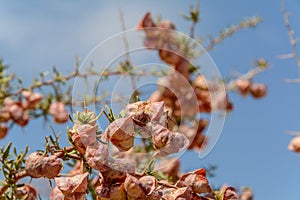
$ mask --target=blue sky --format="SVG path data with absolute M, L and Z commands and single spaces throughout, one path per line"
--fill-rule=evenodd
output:
M 271 66 L 269 70 L 255 78 L 255 81 L 267 83 L 269 90 L 268 96 L 264 99 L 258 101 L 251 98 L 243 98 L 237 95 L 231 95 L 236 109 L 227 118 L 221 137 L 213 150 L 205 159 L 198 160 L 196 153 L 187 153 L 182 157 L 183 161 L 182 168 L 187 171 L 209 164 L 218 164 L 217 177 L 209 179 L 213 185 L 220 185 L 224 183 L 235 186 L 251 186 L 254 190 L 256 199 L 260 200 L 271 199 L 300 199 L 299 187 L 300 183 L 300 157 L 286 149 L 291 136 L 284 134 L 288 130 L 300 130 L 299 116 L 300 106 L 300 85 L 284 83 L 283 78 L 298 78 L 298 70 L 293 60 L 279 60 L 277 56 L 291 51 L 280 8 L 283 2 L 291 14 L 291 22 L 295 32 L 300 34 L 300 27 L 297 20 L 300 16 L 300 1 L 247 1 L 231 0 L 225 2 L 218 0 L 201 0 L 201 22 L 196 31 L 196 35 L 208 36 L 208 34 L 217 35 L 221 29 L 231 24 L 238 24 L 244 17 L 259 16 L 263 18 L 263 22 L 255 29 L 243 30 L 216 47 L 210 54 L 224 76 L 228 75 L 234 70 L 245 72 L 252 66 L 255 59 L 262 57 L 266 58 Z M 5 1 L 0 1 L 0 55 L 10 67 L 10 71 L 14 71 L 26 81 L 30 80 L 41 71 L 50 70 L 54 64 L 64 72 L 72 72 L 75 54 L 83 58 L 100 42 L 108 37 L 121 31 L 121 26 L 119 18 L 119 8 L 123 10 L 127 28 L 133 28 L 146 11 L 151 11 L 154 15 L 158 15 L 176 22 L 177 29 L 184 32 L 188 31 L 189 24 L 179 16 L 180 11 L 188 11 L 190 6 L 194 1 L 146 1 L 89 1 L 38 1 L 29 0 L 21 2 Z M 42 146 L 42 138 L 50 132 L 47 124 L 44 128 L 41 121 L 31 122 L 31 126 L 21 129 L 15 126 L 7 138 L 0 142 L 1 145 L 11 140 L 20 148 L 30 143 L 32 151 Z M 64 131 L 64 126 L 56 126 L 55 129 Z

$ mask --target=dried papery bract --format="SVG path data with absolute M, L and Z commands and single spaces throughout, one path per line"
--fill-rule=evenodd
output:
M 101 172 L 105 171 L 109 169 L 109 166 L 107 166 L 107 160 L 109 156 L 108 152 L 108 148 L 107 145 L 100 142 L 98 142 L 93 145 L 89 145 L 86 150 L 86 154 L 85 155 L 87 162 L 92 168 Z
M 59 190 L 69 199 L 75 199 L 73 200 L 82 199 L 84 195 L 85 196 L 88 183 L 87 179 L 88 173 L 86 172 L 87 173 L 77 175 L 70 177 L 61 177 L 55 178 L 55 182 Z
M 23 91 L 22 94 L 25 98 L 23 102 L 22 103 L 23 108 L 28 109 L 34 109 L 43 98 L 43 97 L 44 96 L 39 93 L 35 93 L 28 91 Z
M 192 188 L 193 192 L 198 193 L 196 194 L 208 193 L 212 191 L 208 181 L 206 177 L 206 174 L 205 169 L 200 169 L 193 172 L 194 173 L 189 173 L 184 175 L 180 178 L 176 184 L 176 186 L 181 187 L 185 187 L 189 186 Z
M 120 184 L 116 184 L 108 186 L 101 185 L 96 188 L 96 192 L 99 200 L 127 200 L 127 195 L 124 187 L 124 183 Z
M 25 168 L 26 172 L 30 177 L 35 178 L 45 177 L 50 179 L 53 178 L 57 177 L 61 170 L 63 166 L 61 160 L 56 156 L 55 155 L 45 156 L 40 153 L 36 152 L 34 152 L 29 155 L 26 159 L 25 164 Z
M 152 128 L 153 140 L 156 149 L 155 156 L 159 157 L 164 156 L 166 156 L 172 154 L 177 153 L 188 147 L 189 143 L 189 141 L 187 137 L 180 133 L 171 131 L 159 124 L 153 124 Z
M 164 175 L 168 176 L 169 180 L 172 182 L 177 181 L 179 177 L 180 163 L 180 161 L 176 158 L 163 158 L 159 164 L 155 169 L 161 171 Z
M 16 197 L 21 199 L 28 200 L 36 200 L 37 198 L 37 193 L 35 189 L 31 186 L 27 184 L 23 186 L 16 189 Z
M 8 129 L 6 125 L 2 124 L 0 124 L 0 139 L 1 139 L 5 138 L 8 132 Z
M 236 191 L 233 187 L 229 187 L 225 188 L 223 194 L 223 198 L 221 199 L 226 200 L 239 200 L 239 197 Z
M 152 176 L 144 176 L 139 179 L 139 180 L 141 184 L 143 189 L 144 189 L 145 193 L 147 196 L 151 195 L 156 188 L 157 184 L 157 180 Z
M 251 81 L 247 79 L 240 79 L 236 81 L 235 84 L 238 91 L 242 96 L 246 96 L 250 93 L 251 87 Z
M 112 144 L 116 146 L 119 150 L 120 151 L 127 151 L 133 146 L 134 142 L 134 128 L 133 121 L 130 116 L 126 118 L 121 118 L 116 120 L 110 124 L 109 125 L 105 132 L 105 134 L 108 140 L 110 140 Z
M 128 174 L 125 180 L 124 184 L 126 192 L 127 192 L 127 196 L 128 200 L 146 200 L 146 192 L 142 185 L 142 183 L 136 178 L 135 177 Z
M 65 123 L 69 120 L 69 116 L 64 104 L 65 103 L 59 102 L 53 102 L 50 106 L 49 110 L 49 114 L 52 115 L 54 122 L 59 123 Z
M 300 153 L 300 136 L 298 136 L 294 138 L 290 141 L 288 148 L 290 150 L 295 152 Z
M 69 132 L 72 138 L 72 142 L 73 141 L 76 148 L 81 154 L 85 154 L 86 148 L 90 145 L 96 143 L 96 132 L 98 128 L 98 125 L 82 124 L 75 124 Z
M 256 83 L 252 85 L 251 88 L 251 93 L 253 97 L 259 99 L 257 98 L 261 98 L 264 97 L 267 93 L 267 88 L 265 84 L 262 84 Z
M 16 102 L 8 108 L 8 110 L 10 113 L 11 118 L 14 122 L 20 126 L 26 126 L 28 124 L 29 120 L 29 115 L 28 110 L 25 110 L 22 106 L 21 102 Z
M 192 199 L 193 193 L 191 187 L 183 187 L 181 188 L 175 189 L 169 193 L 164 195 L 163 194 L 163 199 L 168 200 L 177 200 Z

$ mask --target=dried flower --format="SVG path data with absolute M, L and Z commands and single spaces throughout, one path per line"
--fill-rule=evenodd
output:
M 161 157 L 162 156 L 171 155 L 169 154 L 177 153 L 188 147 L 189 143 L 189 140 L 183 134 L 176 132 L 172 132 L 159 124 L 153 124 L 152 129 L 153 138 L 154 146 L 157 150 L 155 154 L 155 156 Z
M 75 196 L 73 195 L 81 196 L 86 193 L 88 182 L 87 180 L 88 172 L 87 172 L 83 174 L 79 174 L 71 177 L 59 177 L 55 178 L 55 182 L 59 190 L 65 195 L 70 195 Z
M 192 193 L 192 189 L 189 187 L 181 187 L 183 188 L 179 188 L 172 191 L 171 192 L 164 195 L 163 194 L 163 199 L 168 200 L 179 200 L 188 199 L 192 199 L 193 194 Z
M 6 125 L 2 124 L 0 124 L 0 139 L 1 139 L 5 138 L 8 132 L 8 129 Z
M 35 93 L 28 91 L 23 91 L 22 94 L 25 98 L 25 99 L 22 104 L 23 108 L 28 109 L 34 109 L 37 105 L 43 98 L 43 95 L 39 94 L 40 93 Z
M 118 184 L 107 186 L 101 185 L 96 188 L 96 192 L 99 198 L 99 200 L 127 200 L 127 195 L 124 186 L 123 182 L 122 184 Z
M 288 148 L 290 150 L 295 152 L 300 153 L 300 136 L 298 136 L 294 138 L 290 141 Z
M 121 151 L 127 151 L 133 146 L 134 142 L 134 130 L 133 121 L 130 116 L 126 118 L 122 118 L 118 119 L 111 123 L 105 131 L 105 135 L 106 135 L 108 140 L 109 140 Z
M 29 120 L 29 116 L 28 111 L 27 111 L 23 108 L 21 103 L 19 102 L 17 102 L 15 103 L 9 107 L 8 111 L 10 112 L 11 117 L 14 122 L 20 126 L 26 126 L 28 124 Z
M 174 24 L 169 20 L 167 19 L 168 20 L 163 20 L 158 23 L 157 27 L 159 28 L 168 29 L 175 30 L 176 28 Z
M 16 189 L 16 197 L 21 199 L 28 200 L 36 200 L 37 198 L 37 193 L 35 189 L 31 186 L 27 184 L 23 186 Z M 26 197 L 25 199 L 23 198 Z
M 103 144 L 100 142 L 97 143 L 93 145 L 90 145 L 87 147 L 85 156 L 88 164 L 94 169 L 95 169 L 101 172 L 108 170 L 110 168 L 106 165 L 107 163 L 108 153 L 108 149 L 107 145 Z
M 146 193 L 143 187 L 141 182 L 136 178 L 135 177 L 128 174 L 126 178 L 124 183 L 125 191 L 127 192 L 127 196 L 129 200 L 146 200 Z
M 60 172 L 62 168 L 62 163 L 58 157 L 54 155 L 48 156 L 44 156 L 40 153 L 36 152 L 30 154 L 27 158 L 25 162 L 25 165 L 26 173 L 33 178 L 36 178 L 45 177 L 50 179 L 56 177 Z
M 61 102 L 55 102 L 51 104 L 49 110 L 49 114 L 51 114 L 53 118 L 56 123 L 66 123 L 68 121 L 69 117 L 67 110 L 65 109 L 65 105 Z
M 235 189 L 232 187 L 228 187 L 222 190 L 224 191 L 223 194 L 223 198 L 221 199 L 226 200 L 239 200 L 239 198 L 237 194 Z
M 212 191 L 208 181 L 206 177 L 206 173 L 205 169 L 200 169 L 190 173 L 188 173 L 184 175 L 180 178 L 176 184 L 176 186 L 180 187 L 184 187 L 191 186 L 193 192 L 200 194 L 203 193 L 207 193 Z
M 235 84 L 239 92 L 242 96 L 245 96 L 249 94 L 251 87 L 251 81 L 247 79 L 240 79 L 236 81 Z
M 265 96 L 267 92 L 267 88 L 265 84 L 260 84 L 256 83 L 252 85 L 251 88 L 251 93 L 253 97 L 259 99 L 257 98 L 261 98 Z
M 96 132 L 98 128 L 98 125 L 82 124 L 75 124 L 69 132 L 72 138 L 72 142 L 73 141 L 76 148 L 81 154 L 85 154 L 85 153 L 87 146 L 92 145 L 90 144 L 96 143 Z
M 136 27 L 136 29 L 141 30 L 139 29 L 147 28 L 156 27 L 156 26 L 153 20 L 150 12 L 147 12 L 144 16 L 142 20 L 140 21 Z

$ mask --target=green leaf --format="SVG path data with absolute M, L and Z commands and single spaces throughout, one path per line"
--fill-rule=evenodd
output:
M 11 141 L 6 148 L 3 154 L 3 160 L 4 160 L 8 157 L 12 143 Z

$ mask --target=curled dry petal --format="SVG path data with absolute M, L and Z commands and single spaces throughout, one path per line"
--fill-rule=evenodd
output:
M 16 197 L 22 199 L 27 200 L 33 200 L 37 199 L 37 193 L 35 189 L 31 186 L 27 184 L 23 186 L 16 189 Z M 27 197 L 24 199 L 25 195 Z
M 300 136 L 298 136 L 294 138 L 290 141 L 288 148 L 290 150 L 295 152 L 300 153 Z
M 2 124 L 0 124 L 0 139 L 1 139 L 5 138 L 8 132 L 8 129 L 6 125 Z
M 125 189 L 127 193 L 127 196 L 129 200 L 146 200 L 146 193 L 143 187 L 141 182 L 136 178 L 135 177 L 128 174 L 126 178 L 124 183 Z
M 255 83 L 257 84 L 253 84 L 251 87 L 251 93 L 254 98 L 261 98 L 265 96 L 267 92 L 267 88 L 265 84 L 261 84 Z
M 70 177 L 61 177 L 55 178 L 55 182 L 59 190 L 65 195 L 77 193 L 85 193 L 87 188 L 88 181 L 87 180 L 88 172 L 85 172 L 87 173 L 77 175 Z
M 125 118 L 121 118 L 116 120 L 110 124 L 109 125 L 105 132 L 105 133 L 107 137 L 119 150 L 120 151 L 127 151 L 133 146 L 134 142 L 134 127 L 132 119 L 129 117 Z
M 102 200 L 127 200 L 127 195 L 124 186 L 123 182 L 122 184 L 118 184 L 107 186 L 105 186 L 101 185 L 96 188 L 96 192 L 98 196 Z
M 180 168 L 180 163 L 178 159 L 176 158 L 164 158 L 166 159 L 162 159 L 161 162 L 157 168 L 157 170 L 159 170 L 164 174 L 168 176 L 173 181 L 178 179 L 178 175 Z
M 61 190 L 59 190 L 57 186 L 53 188 L 50 194 L 50 200 L 85 200 L 86 198 L 85 199 L 86 194 L 85 192 L 81 193 L 64 194 L 63 194 Z
M 54 155 L 48 156 L 44 156 L 38 152 L 34 152 L 29 155 L 26 159 L 25 164 L 25 169 L 27 174 L 33 178 L 37 178 L 44 177 L 51 179 L 51 178 L 55 178 L 60 172 L 62 168 L 62 163 L 58 157 Z
M 194 171 L 196 172 L 186 174 L 181 177 L 176 184 L 176 186 L 180 187 L 184 187 L 191 186 L 193 192 L 198 193 L 198 194 L 211 192 L 211 187 L 210 189 L 209 183 L 206 177 L 206 173 L 205 169 L 202 169 L 198 170 Z

